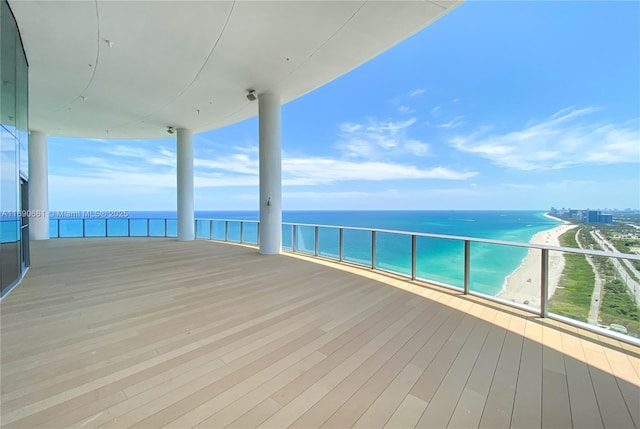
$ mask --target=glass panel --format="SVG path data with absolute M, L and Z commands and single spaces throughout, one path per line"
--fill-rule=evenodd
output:
M 163 237 L 166 235 L 165 226 L 165 219 L 149 219 L 149 237 Z
M 635 337 L 640 339 L 640 275 L 636 267 L 640 267 L 640 261 L 631 261 L 625 259 L 594 257 L 594 264 L 597 270 L 601 285 L 599 292 L 600 301 L 599 314 L 594 320 L 597 324 L 613 331 Z
M 376 267 L 388 271 L 410 276 L 411 274 L 411 236 L 409 235 L 386 233 L 376 233 Z
M 479 293 L 492 296 L 498 295 L 502 290 L 505 284 L 506 277 L 508 276 L 522 264 L 523 260 L 527 254 L 527 249 L 525 248 L 494 244 L 471 242 L 471 249 L 470 272 L 470 290 Z M 535 286 L 536 284 L 539 291 L 540 279 L 539 274 L 527 271 L 526 277 L 522 280 Z M 540 255 L 538 250 L 537 256 L 538 266 L 539 267 Z M 523 300 L 531 300 L 523 298 Z
M 56 219 L 50 219 L 49 222 L 49 237 L 52 238 L 57 238 L 59 237 L 58 224 L 58 220 Z
M 564 266 L 562 268 L 562 273 L 558 280 L 557 288 L 550 294 L 548 312 L 566 317 L 586 323 L 588 323 L 591 300 L 596 282 L 596 278 L 591 257 L 575 253 L 557 252 L 553 252 L 554 255 L 561 254 L 563 257 Z M 575 238 L 573 242 L 575 245 Z
M 85 237 L 106 237 L 106 219 L 87 219 L 83 222 L 85 222 Z
M 500 298 L 514 303 L 526 305 L 536 312 L 540 310 L 542 279 L 542 250 L 521 248 L 510 246 L 487 245 L 489 246 L 505 248 L 494 250 L 501 255 L 506 251 L 519 255 L 524 255 L 515 268 L 505 276 L 501 289 L 495 295 Z M 556 272 L 560 264 L 558 258 L 562 258 L 559 253 L 549 254 L 548 271 L 548 297 L 552 294 L 556 287 L 560 272 Z M 492 259 L 496 270 L 503 269 L 508 270 L 518 262 L 508 261 L 500 262 L 500 259 Z M 471 278 L 473 283 L 477 261 L 472 258 Z M 472 249 L 478 244 L 472 243 Z
M 2 14 L 0 17 L 0 29 L 2 32 L 0 39 L 0 52 L 1 56 L 0 67 L 0 121 L 5 128 L 16 137 L 15 129 L 16 125 L 16 52 L 17 40 L 17 30 L 11 13 L 8 9 L 6 2 L 2 2 Z
M 128 237 L 128 219 L 107 219 L 107 232 L 109 237 Z
M 282 228 L 282 246 L 283 250 L 292 250 L 292 225 L 284 225 L 283 223 Z
M 302 253 L 311 254 L 315 254 L 315 228 L 310 226 L 296 226 L 296 251 Z
M 339 228 L 319 228 L 318 239 L 319 243 L 319 247 L 318 254 L 321 256 L 333 259 L 339 259 Z
M 229 221 L 228 228 L 228 241 L 236 242 L 240 242 L 240 222 L 236 221 Z
M 147 237 L 147 219 L 130 219 L 130 235 L 133 237 Z
M 258 234 L 258 224 L 255 222 L 245 222 L 243 228 L 243 242 L 250 244 L 257 244 Z
M 21 44 L 19 41 L 16 45 L 16 133 L 19 143 L 19 169 L 24 176 L 28 178 L 28 153 L 27 148 L 29 123 L 28 122 L 28 67 Z
M 424 237 L 418 236 L 416 239 L 416 261 L 417 265 L 416 272 L 416 277 L 423 280 L 432 281 L 459 288 L 463 288 L 464 284 L 464 240 L 458 240 Z
M 18 235 L 20 227 L 19 221 L 11 220 L 6 220 L 4 221 L 0 221 L 0 243 L 14 242 L 18 240 Z
M 20 274 L 19 263 L 19 241 L 15 241 L 9 242 L 0 243 L 0 249 L 1 279 L 0 279 L 3 289 L 9 288 L 18 278 Z
M 371 232 L 364 230 L 354 230 L 344 229 L 343 238 L 344 241 L 343 258 L 346 261 L 361 265 L 371 266 Z
M 81 219 L 59 219 L 59 237 L 63 238 L 76 237 L 83 237 L 83 223 Z
M 210 230 L 211 226 L 211 222 L 208 220 L 196 220 L 196 237 L 199 239 L 209 239 L 211 231 Z
M 640 339 L 640 284 L 635 266 L 637 261 L 597 256 L 588 256 L 566 252 L 549 252 L 563 255 L 562 275 L 559 277 L 558 286 L 549 302 L 549 313 L 556 314 Z M 580 236 L 582 244 L 589 244 L 589 235 Z M 594 244 L 595 250 L 599 250 L 600 245 Z M 550 260 L 554 259 L 552 254 Z
M 173 238 L 177 237 L 177 219 L 167 219 L 167 236 L 169 237 L 173 237 Z
M 1 134 L 0 137 L 0 160 L 1 164 L 0 175 L 0 209 L 1 213 L 0 220 L 15 222 L 19 220 L 18 215 L 19 208 L 18 201 L 18 190 L 19 186 L 18 177 L 17 154 L 17 142 L 14 136 L 3 127 L 0 127 Z
M 218 240 L 224 240 L 225 238 L 225 221 L 213 221 L 213 239 Z

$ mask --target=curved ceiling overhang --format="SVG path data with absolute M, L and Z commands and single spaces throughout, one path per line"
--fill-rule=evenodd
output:
M 167 126 L 188 128 L 196 132 L 218 128 L 257 115 L 257 104 L 245 98 L 248 89 L 279 94 L 284 104 L 342 75 L 418 31 L 459 5 L 461 1 L 85 1 L 13 1 L 9 2 L 17 21 L 30 67 L 30 128 L 59 136 L 105 138 L 165 138 Z

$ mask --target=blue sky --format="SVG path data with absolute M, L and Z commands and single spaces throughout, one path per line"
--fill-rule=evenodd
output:
M 421 209 L 546 209 L 550 207 L 640 208 L 640 2 L 491 2 L 479 1 L 466 3 L 417 34 L 346 75 L 282 107 L 283 203 L 284 210 Z M 175 139 L 126 141 L 49 138 L 50 208 L 54 210 L 175 210 Z M 258 210 L 257 117 L 224 128 L 195 135 L 195 210 Z

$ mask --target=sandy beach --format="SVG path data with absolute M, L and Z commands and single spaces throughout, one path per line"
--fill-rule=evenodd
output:
M 539 309 L 540 301 L 540 282 L 541 260 L 541 250 L 537 249 L 530 249 L 527 255 L 520 266 L 511 274 L 507 277 L 505 287 L 498 297 L 503 299 L 522 304 L 526 304 Z M 546 244 L 554 246 L 559 246 L 559 236 L 567 231 L 576 227 L 576 225 L 566 223 L 552 229 L 539 232 L 532 237 L 529 243 L 538 244 Z M 564 258 L 560 252 L 551 251 L 549 254 L 549 298 L 553 295 L 558 284 L 559 280 L 564 268 Z

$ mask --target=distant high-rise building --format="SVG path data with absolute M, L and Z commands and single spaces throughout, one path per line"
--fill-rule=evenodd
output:
M 610 225 L 613 224 L 613 215 L 611 214 L 600 214 L 599 218 L 599 222 L 601 223 Z
M 585 210 L 587 211 L 583 211 L 583 222 L 588 223 L 597 223 L 601 220 L 599 219 L 600 215 L 600 211 L 594 210 Z

